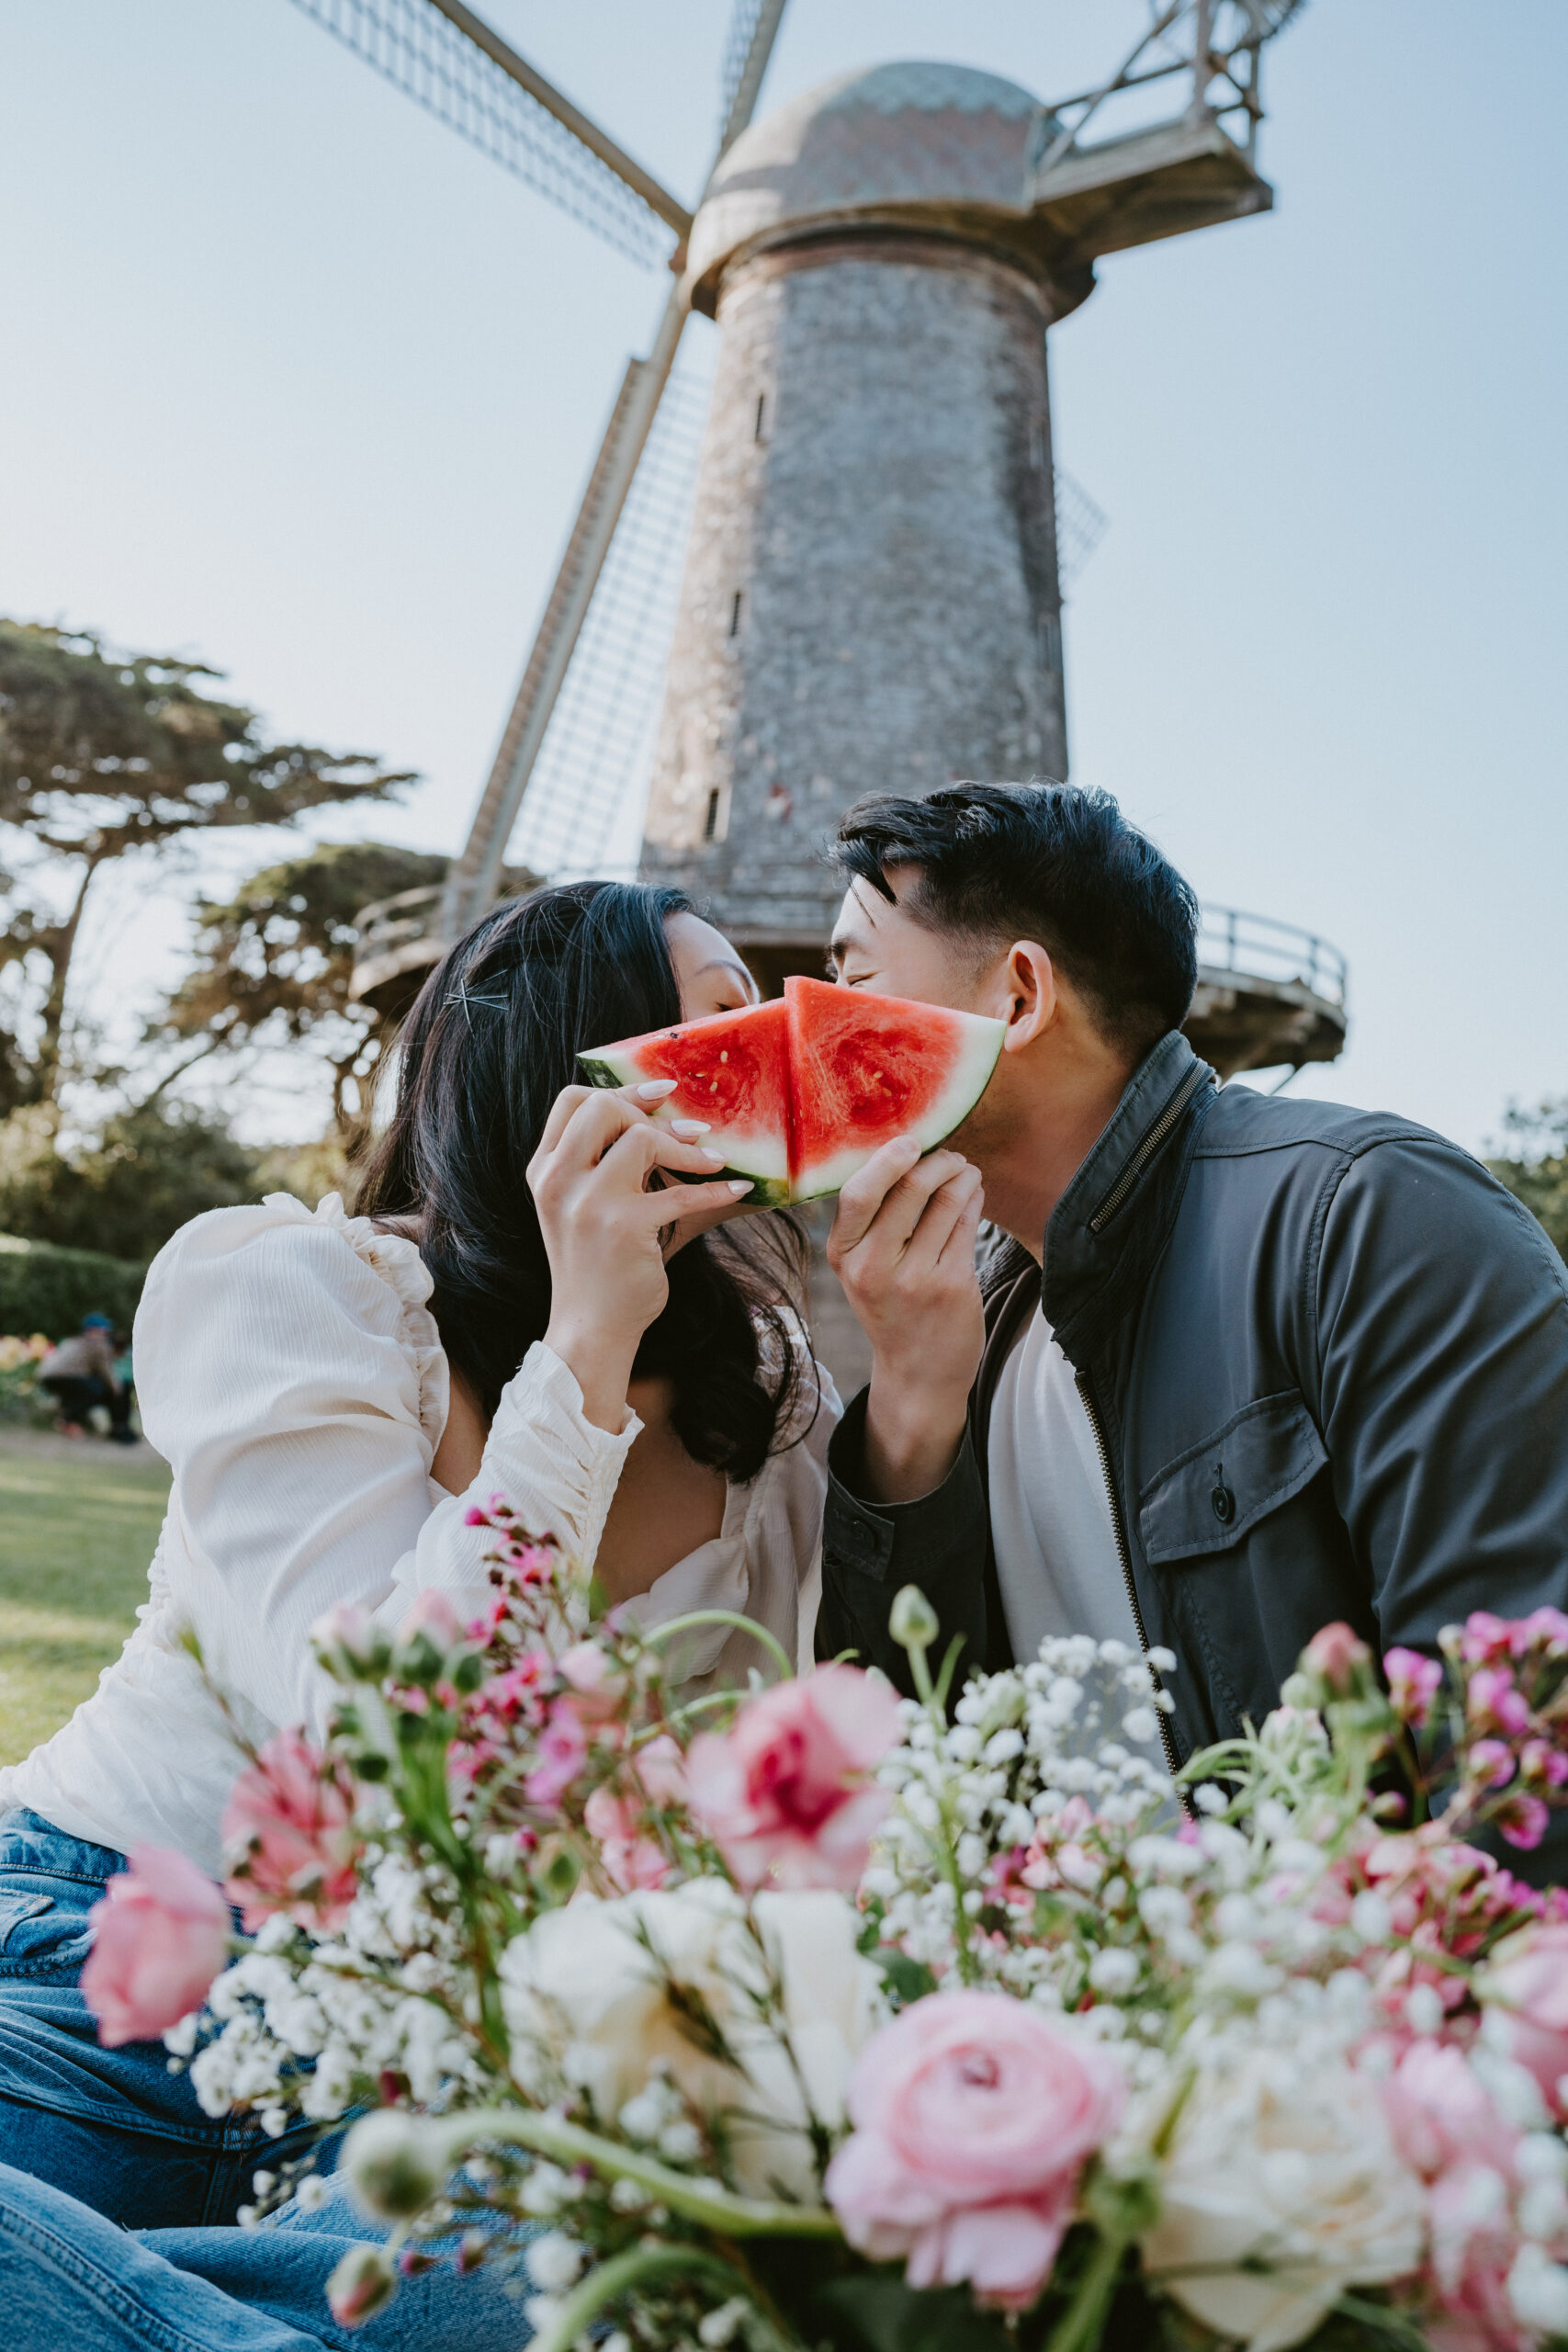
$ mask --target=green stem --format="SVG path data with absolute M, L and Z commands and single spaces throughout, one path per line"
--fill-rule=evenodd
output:
M 1095 2352 L 1100 2341 L 1104 2320 L 1121 2269 L 1128 2241 L 1120 2236 L 1101 2236 L 1080 2275 L 1071 2303 L 1046 2342 L 1043 2352 Z
M 563 2300 L 555 2317 L 533 2335 L 530 2352 L 568 2352 L 605 2306 L 647 2280 L 677 2273 L 705 2278 L 730 2293 L 745 2288 L 745 2279 L 728 2265 L 692 2245 L 637 2246 L 594 2267 Z
M 711 1624 L 725 1624 L 749 1634 L 771 1654 L 779 1666 L 782 1680 L 795 1679 L 795 1668 L 782 1645 L 771 1632 L 754 1621 L 739 1613 L 717 1609 L 691 1611 L 652 1629 L 643 1637 L 649 1645 L 659 1644 L 682 1632 Z
M 760 2237 L 840 2238 L 839 2223 L 825 2208 L 742 2198 L 716 2184 L 701 2182 L 558 2116 L 532 2109 L 471 2109 L 423 2124 L 425 2130 L 439 2135 L 447 2165 L 481 2143 L 513 2143 L 569 2166 L 585 2163 L 606 2178 L 631 2178 L 683 2218 L 733 2238 Z
M 937 1849 L 940 1864 L 954 1900 L 954 1950 L 959 1978 L 964 1986 L 972 1985 L 978 1980 L 978 1968 L 971 1945 L 972 1927 L 964 1906 L 965 1890 L 957 1860 L 955 1827 L 946 1774 L 937 1799 L 940 1828 Z M 945 1712 L 931 1676 L 925 1645 L 911 1645 L 907 1648 L 918 1696 L 934 1727 L 939 1745 L 946 1730 Z

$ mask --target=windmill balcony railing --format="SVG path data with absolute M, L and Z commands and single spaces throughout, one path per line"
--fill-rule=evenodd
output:
M 1344 956 L 1326 940 L 1296 926 L 1237 910 L 1206 906 L 1201 909 L 1198 956 L 1203 976 L 1238 975 L 1282 985 L 1299 985 L 1316 998 L 1343 1012 L 1347 1001 L 1348 967 Z

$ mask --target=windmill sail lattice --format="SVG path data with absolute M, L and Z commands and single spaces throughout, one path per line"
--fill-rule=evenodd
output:
M 633 261 L 649 266 L 665 261 L 671 248 L 671 230 L 649 203 L 430 0 L 293 0 L 299 8 L 448 127 Z
M 688 338 L 668 384 L 531 776 L 508 854 L 534 871 L 558 876 L 604 870 L 607 863 L 636 865 L 636 824 L 651 763 L 652 742 L 678 602 L 700 446 L 711 391 L 711 354 Z

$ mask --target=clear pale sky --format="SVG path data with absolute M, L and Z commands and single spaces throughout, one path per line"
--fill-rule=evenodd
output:
M 1509 1097 L 1568 1091 L 1568 819 L 1563 735 L 1566 10 L 1558 0 L 1316 0 L 1269 51 L 1262 165 L 1278 190 L 1274 214 L 1105 260 L 1097 294 L 1051 337 L 1057 458 L 1109 514 L 1110 530 L 1073 594 L 1066 628 L 1074 778 L 1110 786 L 1211 899 L 1271 913 L 1325 933 L 1350 959 L 1352 1040 L 1341 1062 L 1295 1088 L 1404 1111 L 1480 1148 Z M 0 612 L 97 627 L 119 643 L 205 657 L 284 734 L 379 752 L 428 781 L 367 830 L 444 850 L 461 841 L 622 364 L 646 340 L 665 290 L 422 112 L 283 0 L 0 0 Z M 726 0 L 489 0 L 498 27 L 654 170 L 692 198 L 714 140 Z M 898 55 L 956 58 L 1060 96 L 1112 62 L 1136 0 L 791 0 L 763 108 L 838 71 Z M 95 1007 L 117 1035 L 173 970 L 195 870 L 154 892 L 140 874 L 100 909 L 90 947 Z M 224 846 L 231 872 L 276 854 L 271 838 Z M 282 1097 L 265 1114 L 286 1136 L 310 1123 Z

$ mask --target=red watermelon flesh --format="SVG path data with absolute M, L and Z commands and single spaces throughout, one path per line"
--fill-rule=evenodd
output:
M 578 1057 L 595 1085 L 619 1088 L 659 1078 L 677 1080 L 677 1091 L 651 1111 L 660 1125 L 679 1117 L 705 1120 L 712 1132 L 701 1140 L 724 1154 L 725 1167 L 714 1174 L 750 1176 L 755 1185 L 752 1201 L 780 1207 L 789 1200 L 788 1019 L 784 1002 L 773 1001 L 710 1016 L 585 1052 Z
M 790 1022 L 791 1119 L 791 1200 L 802 1201 L 836 1193 L 882 1144 L 909 1135 L 928 1152 L 959 1126 L 984 1091 L 999 1056 L 1004 1026 L 1001 1021 L 794 976 L 784 982 Z
M 651 1113 L 662 1125 L 678 1116 L 704 1119 L 711 1129 L 705 1141 L 724 1154 L 725 1172 L 750 1176 L 757 1205 L 777 1206 L 834 1193 L 882 1143 L 908 1134 L 929 1151 L 959 1125 L 983 1092 L 999 1055 L 1004 1024 L 998 1021 L 803 978 L 790 978 L 784 998 L 585 1051 L 579 1058 L 595 1084 L 620 1088 L 655 1078 L 675 1078 L 678 1090 Z

